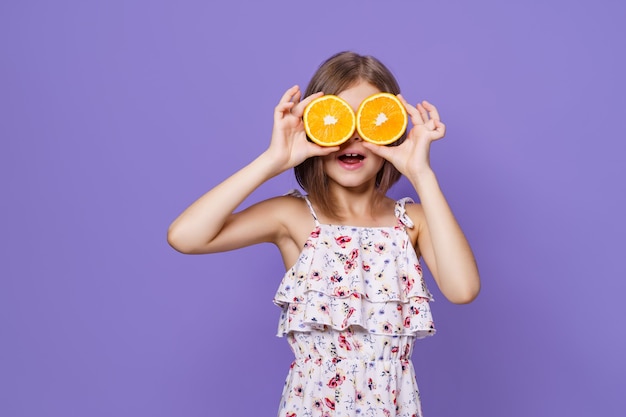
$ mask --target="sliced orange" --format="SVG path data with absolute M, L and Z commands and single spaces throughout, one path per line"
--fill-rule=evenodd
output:
M 356 123 L 354 111 L 346 101 L 335 95 L 324 95 L 314 100 L 308 104 L 304 111 L 303 118 L 305 130 L 309 138 L 314 142 L 322 146 L 335 146 L 343 143 L 349 139 L 354 133 Z
M 394 142 L 400 138 L 407 128 L 408 118 L 406 110 L 403 104 L 395 95 L 387 93 L 377 93 L 365 99 L 359 107 L 356 117 L 356 128 L 361 138 L 369 142 L 381 145 L 386 145 Z

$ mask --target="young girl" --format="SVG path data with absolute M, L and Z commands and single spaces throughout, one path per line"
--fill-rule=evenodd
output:
M 478 271 L 471 249 L 447 203 L 429 163 L 430 144 L 444 136 L 445 128 L 434 105 L 425 101 L 414 107 L 398 96 L 406 108 L 413 126 L 405 137 L 390 146 L 379 146 L 362 141 L 356 133 L 342 146 L 321 147 L 306 139 L 302 117 L 306 105 L 323 94 L 335 94 L 346 100 L 355 111 L 364 99 L 377 92 L 401 93 L 396 80 L 387 68 L 375 58 L 343 51 L 320 65 L 303 96 L 297 85 L 288 89 L 275 107 L 273 131 L 269 148 L 251 163 L 202 196 L 182 213 L 169 227 L 168 242 L 182 253 L 211 253 L 231 250 L 262 242 L 272 242 L 278 247 L 287 270 L 273 300 L 282 310 L 279 325 L 279 336 L 286 336 L 295 356 L 285 384 L 279 411 L 279 417 L 346 416 L 422 416 L 420 398 L 410 357 L 415 339 L 434 334 L 434 329 L 429 304 L 431 297 L 423 280 L 419 257 L 424 259 L 442 293 L 453 303 L 468 303 L 478 295 L 480 285 Z M 234 212 L 245 198 L 267 180 L 294 167 L 296 178 L 308 195 L 294 193 L 260 202 L 242 211 Z M 384 194 L 401 176 L 406 176 L 420 197 L 420 205 L 407 198 L 395 202 Z

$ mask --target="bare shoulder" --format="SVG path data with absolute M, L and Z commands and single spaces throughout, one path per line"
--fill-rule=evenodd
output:
M 288 227 L 292 223 L 300 221 L 305 216 L 308 211 L 304 199 L 295 196 L 285 195 L 270 198 L 256 203 L 242 211 L 242 213 L 246 212 L 253 213 L 255 217 L 260 221 L 268 221 Z
M 408 215 L 414 223 L 422 218 L 423 218 L 424 214 L 423 208 L 421 204 L 419 203 L 406 203 L 405 207 Z
M 424 211 L 422 205 L 418 203 L 407 203 L 405 206 L 406 212 L 408 216 L 414 224 L 414 228 L 408 228 L 407 230 L 411 239 L 413 246 L 417 248 L 417 243 L 419 236 L 421 230 L 422 232 L 425 222 Z
M 263 210 L 271 212 L 273 215 L 289 222 L 293 216 L 296 221 L 302 216 L 306 216 L 309 211 L 306 202 L 304 198 L 292 195 L 285 195 L 271 198 L 256 204 L 262 205 Z
M 281 232 L 276 238 L 274 242 L 280 250 L 286 269 L 295 262 L 305 244 L 307 239 L 315 227 L 315 222 L 304 198 L 296 196 L 287 195 L 270 199 L 261 203 L 268 216 L 272 216 L 281 226 Z
M 313 218 L 304 198 L 292 195 L 285 195 L 271 198 L 255 204 L 249 209 L 253 209 L 257 212 L 257 216 L 261 219 L 272 219 L 289 231 L 298 230 L 304 227 L 307 231 L 307 235 L 311 230 L 314 225 Z

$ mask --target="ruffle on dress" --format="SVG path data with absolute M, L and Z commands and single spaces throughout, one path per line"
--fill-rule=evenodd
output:
M 357 227 L 319 224 L 309 237 L 295 265 L 285 274 L 274 298 L 274 303 L 283 309 L 278 328 L 278 336 L 284 336 L 292 332 L 307 332 L 329 328 L 340 331 L 352 326 L 357 326 L 372 334 L 389 335 L 408 335 L 420 338 L 434 334 L 435 330 L 429 303 L 433 299 L 425 284 L 419 259 L 411 245 L 405 228 L 414 226 L 404 211 L 405 199 L 396 203 L 396 214 L 399 221 L 397 227 Z

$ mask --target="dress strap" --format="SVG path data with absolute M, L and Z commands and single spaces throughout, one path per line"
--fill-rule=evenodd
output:
M 408 196 L 397 201 L 394 209 L 395 215 L 400 223 L 404 226 L 412 229 L 414 226 L 414 224 L 408 215 L 407 215 L 405 206 L 407 202 L 413 204 L 414 200 Z
M 308 196 L 301 194 L 300 191 L 296 190 L 297 189 L 292 189 L 286 194 L 284 195 L 292 196 L 304 199 L 314 220 L 316 226 L 320 226 L 320 224 L 318 220 L 318 218 L 308 197 Z

